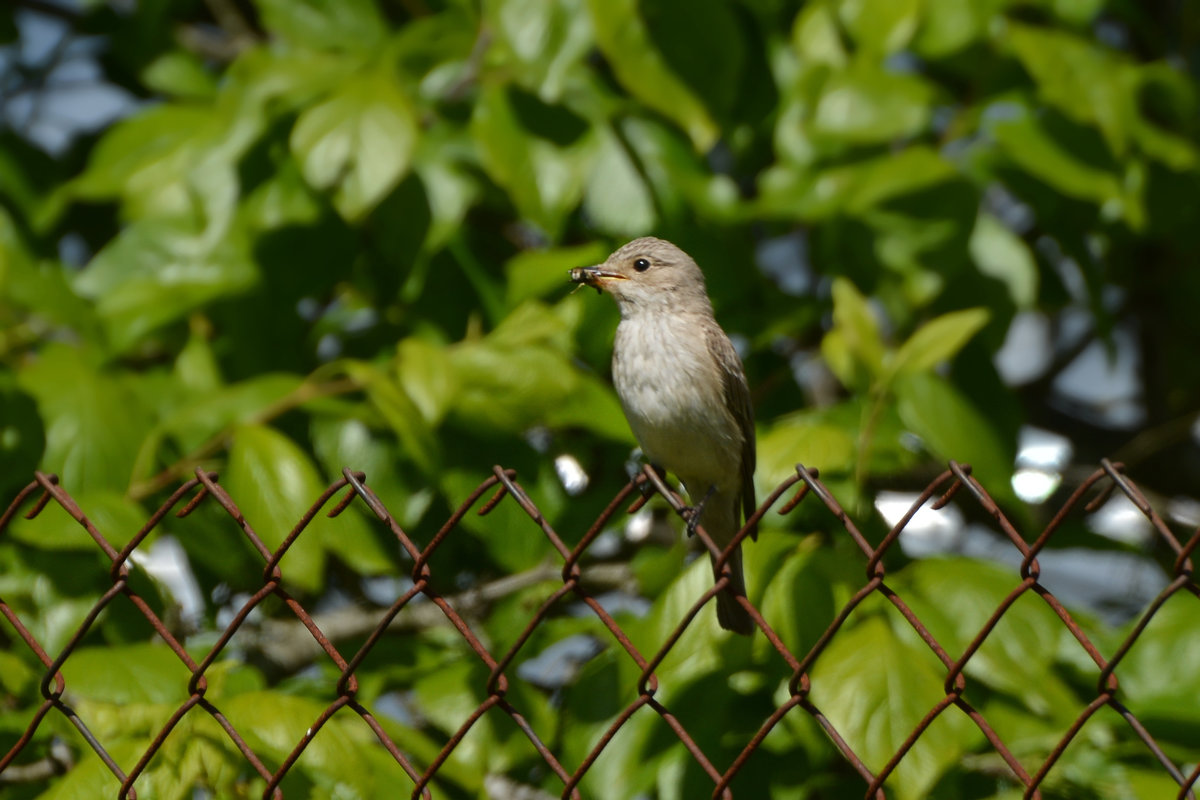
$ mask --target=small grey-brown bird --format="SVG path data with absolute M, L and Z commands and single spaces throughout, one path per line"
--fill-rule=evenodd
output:
M 650 463 L 674 473 L 684 485 L 702 526 L 719 548 L 727 547 L 739 529 L 743 512 L 748 519 L 756 507 L 753 479 L 756 458 L 753 413 L 742 363 L 726 334 L 716 322 L 702 271 L 691 257 L 669 241 L 645 236 L 622 246 L 601 265 L 571 270 L 571 280 L 608 292 L 618 303 L 621 318 L 615 337 L 612 367 L 615 386 L 630 426 Z M 746 595 L 740 544 L 727 559 L 733 579 L 717 597 L 717 616 L 721 627 L 744 635 L 754 632 L 753 619 L 736 598 Z

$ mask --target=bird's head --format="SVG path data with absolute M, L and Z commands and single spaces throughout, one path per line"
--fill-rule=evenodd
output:
M 671 242 L 653 237 L 643 237 L 632 241 L 615 251 L 602 265 L 571 269 L 570 277 L 573 282 L 611 293 L 625 315 L 639 309 L 664 306 L 684 310 L 711 308 L 706 292 L 703 273 L 691 257 Z

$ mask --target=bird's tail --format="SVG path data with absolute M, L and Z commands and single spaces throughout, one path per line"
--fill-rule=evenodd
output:
M 727 561 L 732 577 L 729 585 L 716 596 L 718 622 L 723 629 L 744 635 L 751 635 L 756 627 L 752 618 L 748 612 L 739 602 L 737 598 L 745 596 L 746 592 L 743 571 L 743 565 L 741 544 L 732 551 Z M 714 570 L 714 578 L 719 577 Z

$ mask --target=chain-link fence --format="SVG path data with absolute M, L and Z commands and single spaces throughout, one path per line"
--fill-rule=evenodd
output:
M 83 527 L 109 560 L 111 584 L 59 652 L 49 654 L 11 605 L 0 596 L 0 610 L 11 628 L 3 632 L 17 648 L 22 641 L 44 667 L 40 685 L 41 701 L 14 745 L 0 759 L 0 776 L 39 767 L 29 762 L 29 744 L 50 714 L 67 719 L 120 783 L 119 797 L 136 797 L 139 779 L 186 714 L 207 714 L 215 721 L 266 785 L 263 797 L 282 797 L 281 782 L 334 715 L 345 709 L 359 716 L 412 781 L 412 797 L 437 797 L 436 781 L 443 766 L 483 716 L 498 712 L 512 720 L 561 782 L 561 797 L 582 797 L 582 779 L 642 708 L 657 714 L 712 782 L 712 797 L 733 797 L 740 775 L 755 769 L 755 752 L 788 715 L 810 715 L 862 779 L 865 797 L 891 797 L 896 771 L 922 735 L 943 715 L 966 715 L 1003 763 L 998 776 L 1026 798 L 1041 797 L 1056 765 L 1090 719 L 1106 707 L 1120 716 L 1144 751 L 1178 786 L 1177 798 L 1194 798 L 1200 765 L 1179 763 L 1124 703 L 1116 671 L 1165 603 L 1176 594 L 1200 595 L 1191 567 L 1200 532 L 1181 543 L 1119 466 L 1106 461 L 1073 492 L 1032 543 L 1027 541 L 965 466 L 954 463 L 931 483 L 881 541 L 872 545 L 816 474 L 802 466 L 768 496 L 750 522 L 757 522 L 773 507 L 786 516 L 804 503 L 823 504 L 841 526 L 831 536 L 848 536 L 863 557 L 865 580 L 807 652 L 793 652 L 749 600 L 740 599 L 782 662 L 787 692 L 730 763 L 715 763 L 680 717 L 656 697 L 662 664 L 689 626 L 713 623 L 697 615 L 730 580 L 720 561 L 721 578 L 693 604 L 653 652 L 640 650 L 586 582 L 581 562 L 591 546 L 625 509 L 636 510 L 657 492 L 685 519 L 689 509 L 649 467 L 616 495 L 574 547 L 568 546 L 517 482 L 515 472 L 499 467 L 460 505 L 423 547 L 411 539 L 360 475 L 348 470 L 317 499 L 275 551 L 269 549 L 213 474 L 200 470 L 169 497 L 119 551 L 53 476 L 41 474 L 18 494 L 0 518 L 0 537 L 19 514 L 31 519 L 55 502 Z M 812 669 L 858 607 L 872 595 L 883 597 L 903 618 L 944 669 L 943 697 L 929 708 L 885 764 L 868 767 L 853 737 L 839 731 L 813 699 Z M 1008 594 L 961 652 L 949 652 L 904 599 L 890 587 L 883 559 L 922 507 L 942 507 L 954 497 L 978 504 L 1021 556 L 1019 574 Z M 1091 640 L 1080 622 L 1042 583 L 1038 558 L 1071 516 L 1097 507 L 1114 492 L 1124 493 L 1175 555 L 1167 585 L 1144 609 L 1124 640 L 1107 658 Z M 358 698 L 358 669 L 402 611 L 423 595 L 448 621 L 487 670 L 485 695 L 436 754 L 420 756 L 406 751 Z M 1027 594 L 1051 609 L 1095 675 L 1094 691 L 1066 731 L 1036 756 L 1014 752 L 973 700 L 966 668 L 1014 605 Z M 544 731 L 539 731 L 509 698 L 510 671 L 531 636 L 568 597 L 587 605 L 639 673 L 629 701 L 581 760 L 569 764 Z M 255 609 L 272 596 L 287 606 L 336 669 L 335 697 L 306 730 L 295 730 L 292 752 L 276 764 L 259 754 L 207 694 L 209 672 Z M 264 561 L 261 585 L 241 606 L 206 653 L 196 658 L 131 581 L 131 555 L 170 513 L 186 517 L 202 503 L 216 503 L 233 520 Z M 109 605 L 122 594 L 142 614 L 189 674 L 186 699 L 146 744 L 135 764 L 121 764 L 71 704 L 70 688 L 61 671 Z M 311 612 L 289 594 L 279 562 L 320 512 L 336 517 L 354 502 L 364 503 L 412 558 L 412 584 L 377 620 L 356 653 L 344 655 L 324 633 Z M 502 502 L 516 502 L 561 558 L 561 586 L 547 597 L 506 650 L 493 653 L 469 621 L 470 593 L 442 595 L 429 560 L 472 510 L 484 516 Z M 718 552 L 701 526 L 695 531 L 709 551 Z

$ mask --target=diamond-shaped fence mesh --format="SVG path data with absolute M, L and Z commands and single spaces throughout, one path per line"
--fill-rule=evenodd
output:
M 68 721 L 120 784 L 119 797 L 136 797 L 147 770 L 173 732 L 188 715 L 209 715 L 265 785 L 263 797 L 283 797 L 281 783 L 335 714 L 355 714 L 369 726 L 383 751 L 407 774 L 412 786 L 396 787 L 395 796 L 437 797 L 439 772 L 485 715 L 504 715 L 516 725 L 560 782 L 561 797 L 583 797 L 582 780 L 638 713 L 655 713 L 710 780 L 712 797 L 733 797 L 741 776 L 756 769 L 755 754 L 788 715 L 807 715 L 822 728 L 847 764 L 861 776 L 864 797 L 890 798 L 896 788 L 896 772 L 919 740 L 944 715 L 962 715 L 986 739 L 998 778 L 1027 798 L 1041 798 L 1058 763 L 1091 718 L 1106 708 L 1122 717 L 1142 753 L 1179 787 L 1174 797 L 1195 799 L 1200 765 L 1177 762 L 1124 703 L 1118 677 L 1123 661 L 1166 602 L 1175 595 L 1200 596 L 1192 565 L 1200 530 L 1181 543 L 1119 466 L 1106 461 L 1075 490 L 1036 538 L 1029 542 L 964 466 L 954 463 L 927 486 L 908 512 L 873 546 L 818 477 L 802 466 L 767 497 L 750 522 L 756 522 L 773 508 L 786 516 L 805 503 L 822 504 L 838 522 L 830 536 L 847 536 L 862 554 L 863 582 L 806 652 L 793 652 L 749 599 L 740 599 L 779 658 L 773 661 L 786 690 L 730 763 L 718 763 L 700 742 L 708 740 L 657 696 L 662 665 L 689 626 L 714 624 L 699 613 L 730 580 L 720 561 L 721 578 L 682 615 L 676 627 L 651 650 L 639 649 L 585 581 L 581 560 L 599 536 L 622 512 L 640 507 L 657 492 L 685 519 L 689 510 L 649 467 L 617 494 L 573 547 L 550 525 L 510 471 L 500 467 L 471 493 L 424 546 L 410 538 L 360 474 L 348 470 L 317 499 L 275 551 L 269 549 L 213 474 L 199 470 L 161 505 L 122 549 L 115 548 L 54 476 L 38 473 L 0 516 L 0 538 L 20 514 L 32 520 L 50 504 L 58 504 L 83 528 L 108 559 L 111 584 L 58 652 L 49 652 L 31 631 L 38 626 L 23 618 L 0 595 L 0 611 L 9 626 L 0 630 L 14 648 L 26 647 L 41 664 L 40 703 L 0 763 L 0 782 L 39 765 L 29 763 L 35 733 L 54 714 Z M 898 613 L 942 667 L 943 691 L 884 764 L 866 765 L 854 732 L 839 731 L 814 700 L 812 667 L 844 629 L 854 611 L 870 597 L 879 596 Z M 1021 557 L 1010 591 L 960 652 L 949 650 L 889 582 L 883 559 L 921 507 L 941 507 L 954 498 L 978 504 Z M 1144 609 L 1122 643 L 1106 656 L 1089 638 L 1082 623 L 1043 585 L 1038 557 L 1071 517 L 1096 507 L 1114 492 L 1124 493 L 1175 555 L 1166 586 Z M 436 606 L 487 672 L 482 702 L 465 714 L 437 752 L 408 752 L 358 698 L 358 671 L 401 611 L 423 597 Z M 1036 754 L 1014 752 L 975 703 L 966 669 L 1014 606 L 1026 596 L 1050 609 L 1086 663 L 1095 687 L 1071 724 Z M 263 559 L 261 582 L 204 653 L 186 645 L 137 590 L 130 566 L 131 557 L 167 515 L 187 516 L 204 502 L 220 505 Z M 290 753 L 280 761 L 255 752 L 254 737 L 233 723 L 207 695 L 211 669 L 261 603 L 285 604 L 334 667 L 333 698 L 305 730 L 295 730 Z M 568 760 L 551 731 L 540 730 L 510 696 L 510 671 L 531 636 L 566 601 L 584 603 L 611 637 L 607 643 L 636 666 L 637 679 L 625 688 L 629 700 L 581 759 Z M 286 590 L 281 560 L 319 514 L 337 517 L 352 503 L 364 503 L 412 558 L 412 583 L 379 618 L 355 653 L 341 652 L 319 627 L 316 617 Z M 62 671 L 108 606 L 122 596 L 137 609 L 187 672 L 187 696 L 133 759 L 113 754 L 91 721 L 72 708 L 71 688 Z M 486 515 L 500 503 L 516 503 L 561 559 L 561 586 L 547 596 L 506 650 L 491 649 L 463 611 L 469 593 L 447 596 L 434 587 L 453 585 L 453 578 L 437 581 L 430 560 L 442 544 L 459 533 L 467 513 Z M 701 527 L 695 531 L 710 552 L 718 552 Z

